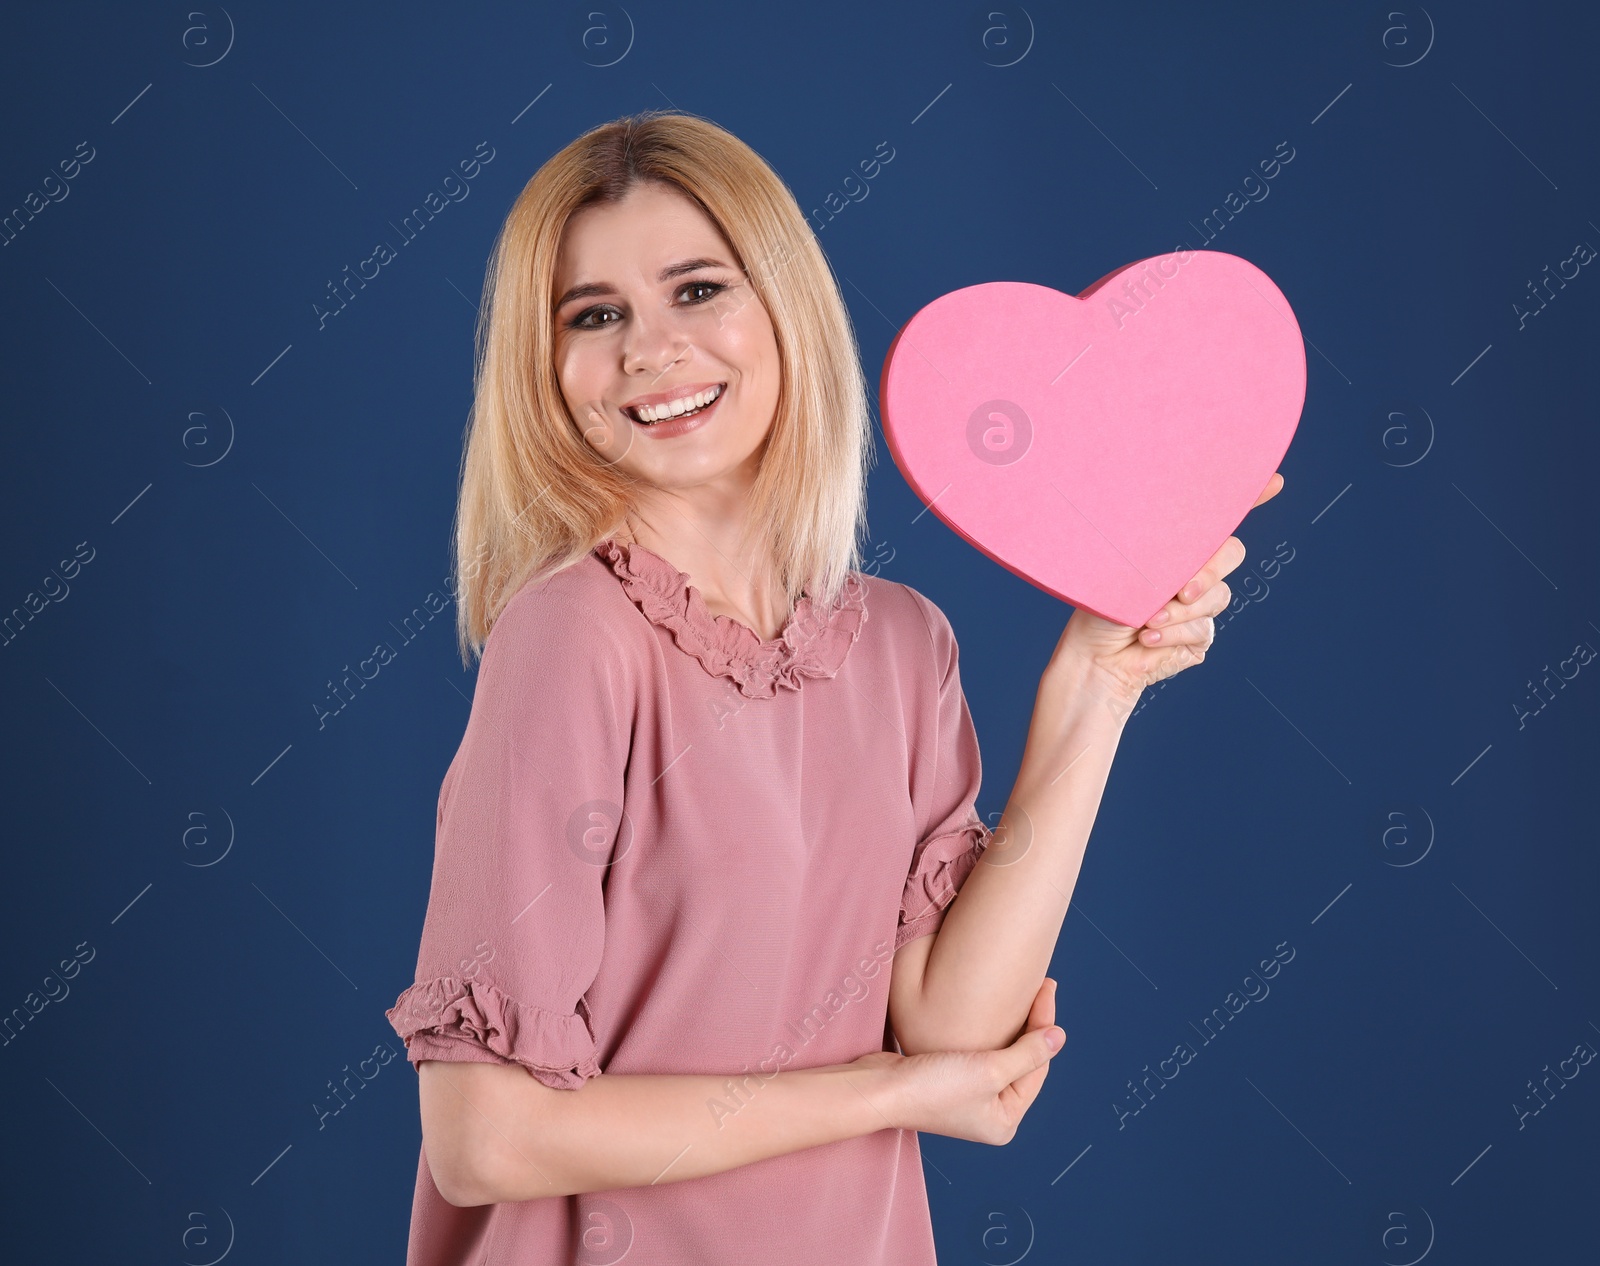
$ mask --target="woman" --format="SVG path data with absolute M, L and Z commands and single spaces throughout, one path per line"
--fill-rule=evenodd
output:
M 994 831 L 976 816 L 980 761 L 949 620 L 921 593 L 856 569 L 871 437 L 866 393 L 847 313 L 814 236 L 781 179 L 744 143 L 693 115 L 655 112 L 597 127 L 546 162 L 511 208 L 491 264 L 457 526 L 458 614 L 463 653 L 482 648 L 480 675 L 465 735 L 441 787 L 432 886 L 415 981 L 388 1014 L 418 1070 L 423 1128 L 409 1262 L 934 1263 L 934 1248 L 915 1130 L 997 1144 L 1011 1139 L 1062 1041 L 1047 969 L 1123 723 L 1143 686 L 1201 659 L 1243 549 L 1236 538 L 1142 631 L 1075 612 L 1043 675 L 1019 781 Z

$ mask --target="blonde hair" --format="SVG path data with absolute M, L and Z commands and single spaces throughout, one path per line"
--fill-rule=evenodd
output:
M 596 452 L 567 408 L 555 370 L 555 273 L 562 232 L 578 208 L 621 201 L 641 181 L 671 186 L 696 202 L 724 234 L 773 325 L 781 363 L 779 399 L 749 504 L 748 530 L 769 544 L 791 608 L 803 592 L 823 609 L 835 603 L 849 571 L 859 569 L 867 473 L 874 459 L 867 391 L 851 321 L 829 263 L 788 187 L 753 148 L 706 119 L 678 111 L 648 111 L 592 128 L 547 160 L 521 191 L 497 236 L 487 269 L 475 347 L 474 398 L 465 439 L 454 538 L 458 641 L 465 664 L 481 651 L 499 612 L 525 582 L 543 570 L 547 578 L 576 563 L 622 526 L 639 484 Z

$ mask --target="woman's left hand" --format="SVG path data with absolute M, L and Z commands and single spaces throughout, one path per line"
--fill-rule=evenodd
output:
M 1247 554 L 1239 537 L 1230 536 L 1195 577 L 1141 628 L 1118 624 L 1080 608 L 1074 611 L 1053 654 L 1046 678 L 1072 675 L 1060 666 L 1072 659 L 1087 663 L 1108 679 L 1126 709 L 1144 688 L 1203 661 L 1214 636 L 1214 617 L 1228 607 L 1232 591 L 1223 578 L 1237 568 Z M 1262 504 L 1280 491 L 1285 480 L 1276 472 L 1252 508 Z

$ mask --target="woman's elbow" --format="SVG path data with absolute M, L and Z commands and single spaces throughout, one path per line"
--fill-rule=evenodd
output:
M 466 1208 L 498 1203 L 517 1198 L 509 1193 L 500 1161 L 504 1139 L 492 1139 L 490 1121 L 505 1118 L 506 1074 L 521 1071 L 491 1064 L 422 1061 L 417 1064 L 424 1150 L 428 1168 L 440 1196 L 451 1206 Z
M 501 1202 L 486 1184 L 481 1182 L 459 1165 L 450 1163 L 440 1166 L 430 1156 L 429 1167 L 435 1186 L 441 1197 L 446 1203 L 459 1208 L 468 1208 L 492 1204 Z
M 497 1176 L 492 1172 L 493 1162 L 483 1150 L 430 1138 L 424 1130 L 424 1145 L 429 1171 L 439 1195 L 450 1205 L 461 1209 L 500 1203 L 506 1199 Z

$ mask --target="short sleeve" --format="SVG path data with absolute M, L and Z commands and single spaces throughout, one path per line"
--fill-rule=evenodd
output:
M 960 683 L 958 646 L 949 621 L 935 603 L 911 589 L 927 623 L 939 686 L 936 708 L 927 709 L 923 732 L 916 734 L 911 797 L 920 829 L 903 893 L 894 948 L 938 931 L 950 904 L 987 847 L 994 833 L 980 820 L 975 807 L 982 780 L 981 760 L 975 727 Z
M 577 1089 L 602 1069 L 585 993 L 598 973 L 605 941 L 604 881 L 623 822 L 624 779 L 632 733 L 629 672 L 615 632 L 579 603 L 542 587 L 523 589 L 508 603 L 486 639 L 466 731 L 440 789 L 431 886 L 414 981 L 386 1014 L 407 1047 L 408 1059 L 518 1064 L 551 1088 Z

